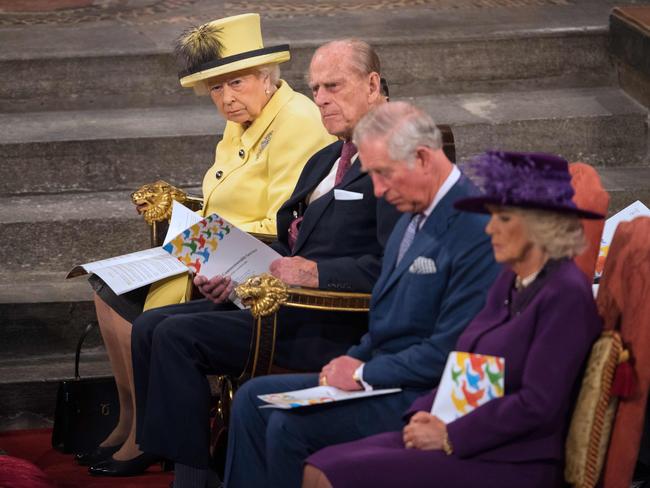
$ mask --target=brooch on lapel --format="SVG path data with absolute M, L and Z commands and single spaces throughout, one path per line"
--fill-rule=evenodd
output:
M 260 147 L 256 155 L 256 158 L 259 158 L 262 152 L 269 143 L 273 134 L 273 131 L 271 131 L 263 138 L 260 144 Z
M 437 268 L 434 260 L 430 258 L 420 256 L 414 260 L 409 269 L 409 273 L 420 274 L 433 274 L 437 272 Z

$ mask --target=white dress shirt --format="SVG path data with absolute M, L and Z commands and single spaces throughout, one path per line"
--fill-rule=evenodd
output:
M 320 182 L 310 195 L 308 199 L 308 203 L 310 204 L 334 188 L 335 184 L 336 175 L 340 160 L 340 156 L 334 164 L 331 169 L 327 176 Z M 352 156 L 351 161 L 351 166 L 356 163 L 356 160 L 358 156 L 358 152 Z

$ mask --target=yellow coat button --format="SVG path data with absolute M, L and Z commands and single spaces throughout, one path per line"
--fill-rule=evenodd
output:
M 223 171 L 219 170 L 216 173 L 216 178 L 219 179 L 223 176 Z
M 240 149 L 238 155 L 239 153 L 239 157 L 243 159 L 245 155 L 245 151 L 242 149 Z

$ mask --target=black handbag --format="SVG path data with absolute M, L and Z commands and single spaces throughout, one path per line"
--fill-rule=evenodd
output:
M 86 336 L 97 323 L 90 323 L 85 329 L 78 342 L 76 349 L 74 379 L 61 381 L 58 388 L 54 424 L 52 435 L 52 447 L 64 453 L 77 453 L 90 451 L 97 447 L 102 440 L 107 437 L 117 423 L 119 414 L 119 402 L 114 377 L 86 378 L 82 379 L 79 374 L 79 367 L 81 348 Z

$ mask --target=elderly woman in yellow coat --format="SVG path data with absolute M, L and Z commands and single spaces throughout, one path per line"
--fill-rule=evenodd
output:
M 180 85 L 193 88 L 199 94 L 209 94 L 218 111 L 227 121 L 222 140 L 217 144 L 214 165 L 206 172 L 203 182 L 204 216 L 216 212 L 244 231 L 271 234 L 276 234 L 275 214 L 281 205 L 291 194 L 303 167 L 309 157 L 335 140 L 323 127 L 318 109 L 307 97 L 293 91 L 286 81 L 281 80 L 278 64 L 290 60 L 289 45 L 263 47 L 259 14 L 245 14 L 210 22 L 187 31 L 178 40 L 177 55 L 185 67 L 180 74 Z M 119 461 L 134 459 L 141 453 L 135 443 L 134 428 L 133 375 L 131 361 L 131 322 L 144 310 L 187 301 L 191 284 L 186 274 L 153 284 L 150 288 L 136 290 L 125 295 L 117 296 L 96 276 L 91 277 L 98 319 L 116 381 L 120 400 L 120 416 L 117 426 L 94 451 L 76 454 L 79 464 L 92 465 L 110 457 Z

